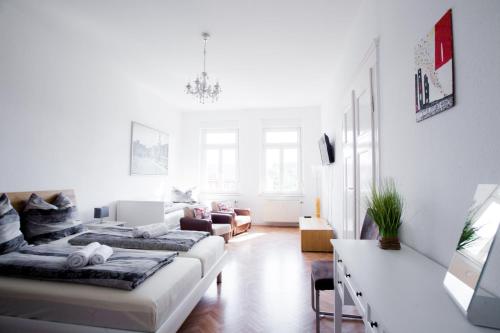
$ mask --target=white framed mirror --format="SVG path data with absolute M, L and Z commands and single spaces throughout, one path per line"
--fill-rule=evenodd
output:
M 474 203 L 469 212 L 453 257 L 444 280 L 444 286 L 452 298 L 462 311 L 473 324 L 496 328 L 500 328 L 500 285 L 497 281 L 500 277 L 500 268 L 497 263 L 500 259 L 500 244 L 495 245 L 500 223 L 500 185 L 478 185 L 474 198 Z

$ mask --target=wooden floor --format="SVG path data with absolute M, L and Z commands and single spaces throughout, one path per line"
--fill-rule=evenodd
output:
M 310 263 L 318 259 L 331 259 L 333 254 L 323 253 L 301 253 L 300 248 L 299 228 L 273 227 L 253 227 L 250 232 L 242 234 L 232 239 L 228 245 L 229 259 L 223 271 L 223 282 L 218 286 L 214 283 L 187 319 L 179 331 L 184 333 L 239 332 L 249 333 L 258 332 L 315 332 L 315 315 L 311 308 L 310 291 Z M 355 321 L 344 320 L 343 324 L 344 332 L 355 333 L 364 333 L 363 324 Z M 322 310 L 332 311 L 333 293 L 326 292 L 322 294 Z M 333 320 L 325 318 L 321 320 L 321 332 L 333 332 Z

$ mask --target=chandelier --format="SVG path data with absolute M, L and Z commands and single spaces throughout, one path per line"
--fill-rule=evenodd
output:
M 219 82 L 216 82 L 213 86 L 210 82 L 209 76 L 206 71 L 206 49 L 207 41 L 211 35 L 205 32 L 202 35 L 204 41 L 203 58 L 203 71 L 193 82 L 189 82 L 186 86 L 186 93 L 192 95 L 202 104 L 204 104 L 206 100 L 210 100 L 212 103 L 218 100 L 219 95 L 222 90 L 221 90 Z

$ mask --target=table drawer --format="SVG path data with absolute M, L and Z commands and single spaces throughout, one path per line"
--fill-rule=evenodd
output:
M 383 329 L 381 328 L 380 324 L 373 315 L 371 308 L 369 304 L 366 304 L 366 316 L 364 321 L 365 327 L 365 331 L 368 333 L 383 333 Z
M 345 288 L 346 288 L 360 313 L 360 314 L 364 319 L 366 314 L 367 303 L 362 291 L 356 284 L 355 279 L 348 271 L 348 268 L 345 266 L 341 279 Z
M 378 327 L 378 323 L 373 321 L 372 322 L 366 321 L 365 322 L 365 332 L 370 333 L 381 333 L 381 331 L 379 331 Z M 376 324 L 377 326 L 375 326 Z

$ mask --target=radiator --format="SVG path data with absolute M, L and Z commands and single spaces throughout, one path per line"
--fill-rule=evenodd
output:
M 302 199 L 267 199 L 264 203 L 264 212 L 263 221 L 267 223 L 298 223 L 299 218 L 302 214 Z

